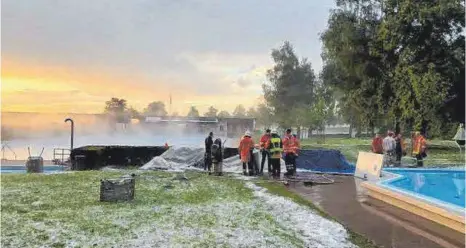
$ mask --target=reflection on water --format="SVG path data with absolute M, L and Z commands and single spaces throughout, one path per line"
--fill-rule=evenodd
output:
M 403 178 L 393 181 L 390 185 L 406 190 L 414 192 L 459 206 L 465 207 L 465 175 L 464 171 L 460 172 L 456 171 L 421 171 L 417 172 L 407 171 L 399 171 L 395 172 L 404 176 Z
M 74 141 L 74 148 L 89 145 L 119 145 L 142 146 L 163 146 L 166 142 L 170 145 L 180 146 L 203 147 L 206 135 L 202 134 L 192 134 L 166 133 L 160 134 L 138 133 L 123 134 L 120 133 L 112 135 L 103 134 L 83 135 L 76 135 Z M 42 148 L 44 148 L 44 152 L 42 156 L 45 160 L 51 160 L 53 157 L 53 148 L 69 148 L 70 144 L 70 136 L 61 136 L 59 137 L 30 139 L 24 140 L 14 140 L 6 142 L 13 152 L 8 149 L 5 149 L 5 153 L 0 155 L 4 155 L 6 159 L 13 160 L 15 157 L 13 151 L 16 155 L 17 159 L 22 160 L 27 159 L 28 155 L 28 147 L 31 147 L 31 156 L 36 156 L 40 154 Z M 230 138 L 225 141 L 225 146 L 230 147 L 237 147 L 237 139 Z

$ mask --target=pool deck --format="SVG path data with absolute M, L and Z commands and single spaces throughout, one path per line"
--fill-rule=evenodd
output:
M 364 190 L 361 186 L 363 180 L 349 176 L 331 176 L 335 180 L 335 184 L 325 185 L 318 185 L 311 187 L 307 187 L 300 183 L 292 183 L 289 188 L 315 204 L 324 211 L 352 230 L 363 235 L 372 240 L 380 247 L 412 248 L 465 247 L 465 237 L 464 233 L 458 232 L 429 220 L 394 206 L 385 203 L 371 197 L 367 197 Z

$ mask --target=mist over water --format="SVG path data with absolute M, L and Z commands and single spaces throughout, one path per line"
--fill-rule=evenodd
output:
M 76 127 L 74 138 L 74 148 L 90 145 L 117 145 L 140 146 L 162 146 L 166 143 L 171 146 L 204 147 L 204 139 L 208 136 L 208 131 L 201 133 L 196 130 L 194 131 L 176 125 L 172 125 L 161 128 L 146 126 L 141 126 L 140 123 L 126 126 L 126 130 L 121 124 L 117 126 L 116 130 L 112 130 L 107 127 L 102 127 L 98 128 L 95 126 L 90 130 Z M 49 160 L 53 159 L 53 148 L 70 148 L 70 132 L 58 135 L 53 135 L 48 132 L 37 133 L 32 137 L 3 141 L 2 144 L 7 144 L 14 152 L 5 147 L 5 158 L 9 160 L 15 159 L 14 153 L 16 154 L 16 159 L 21 160 L 25 159 L 29 156 L 28 151 L 28 147 L 30 147 L 32 156 L 38 156 L 44 147 L 44 151 L 42 156 L 45 160 Z M 232 147 L 236 146 L 236 139 L 220 137 L 224 141 L 226 146 Z

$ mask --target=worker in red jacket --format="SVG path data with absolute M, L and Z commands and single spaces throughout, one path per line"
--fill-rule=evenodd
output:
M 254 142 L 252 139 L 250 131 L 246 131 L 245 135 L 241 138 L 240 143 L 238 147 L 238 150 L 243 167 L 243 174 L 253 176 L 254 174 L 253 164 L 252 157 L 252 149 L 254 149 Z
M 261 162 L 261 166 L 260 173 L 262 176 L 263 172 L 265 161 L 267 158 L 268 168 L 268 172 L 270 175 L 271 171 L 271 166 L 270 155 L 268 149 L 266 149 L 266 145 L 269 141 L 271 138 L 271 130 L 269 129 L 267 129 L 264 135 L 261 137 L 260 142 L 260 148 L 262 156 Z

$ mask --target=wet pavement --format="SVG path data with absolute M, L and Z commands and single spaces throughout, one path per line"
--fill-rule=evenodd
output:
M 289 188 L 312 202 L 333 217 L 353 231 L 361 234 L 372 240 L 380 247 L 407 248 L 427 248 L 450 247 L 465 247 L 465 235 L 425 219 L 401 209 L 394 207 L 380 201 L 366 197 L 359 185 L 362 180 L 349 176 L 327 176 L 335 180 L 334 184 L 318 185 L 310 187 L 306 186 L 302 183 L 291 183 Z

